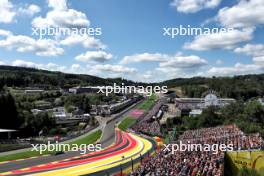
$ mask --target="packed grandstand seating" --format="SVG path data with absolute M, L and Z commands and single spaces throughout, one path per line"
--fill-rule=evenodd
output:
M 164 176 L 162 175 L 179 176 L 220 176 L 222 172 L 223 168 L 223 154 L 219 154 L 215 155 L 207 152 L 186 152 L 178 153 L 173 155 L 162 151 L 160 151 L 154 156 L 146 159 L 142 163 L 138 169 L 131 174 L 131 176 L 138 175 L 155 175 Z
M 161 132 L 160 131 L 160 125 L 156 120 L 152 122 L 148 122 L 146 121 L 140 122 L 134 126 L 133 125 L 132 130 L 136 132 L 140 132 L 142 133 L 154 135 L 158 136 L 162 136 Z
M 132 130 L 136 132 L 149 134 L 153 135 L 162 136 L 162 135 L 160 131 L 160 125 L 157 118 L 156 118 L 160 111 L 162 107 L 162 103 L 160 100 L 151 110 L 144 118 L 143 120 L 136 124 L 132 127 Z
M 158 175 L 181 176 L 222 176 L 224 167 L 224 152 L 220 151 L 216 154 L 211 151 L 192 151 L 182 152 L 178 151 L 174 154 L 170 153 L 166 150 L 160 150 L 154 155 L 144 160 L 139 167 L 130 174 L 131 176 L 144 175 Z M 189 130 L 185 132 L 180 136 L 178 140 L 172 143 L 179 143 L 179 141 L 185 142 L 190 141 L 191 143 L 210 144 L 234 144 L 234 150 L 239 150 L 260 149 L 262 144 L 263 144 L 263 140 L 259 134 L 246 135 L 235 125 L 228 125 L 211 128 L 206 128 L 194 130 Z
M 234 151 L 235 150 L 241 150 L 256 149 L 260 149 L 261 146 L 263 141 L 259 133 L 246 135 L 235 125 L 225 125 L 227 126 L 223 126 L 211 128 L 206 128 L 195 130 L 190 130 L 183 133 L 179 138 L 179 140 L 183 141 L 187 140 L 194 143 L 206 143 L 206 142 L 214 144 L 233 144 Z
M 156 115 L 162 106 L 163 104 L 160 99 L 149 112 L 148 110 L 148 114 L 145 116 L 144 117 L 143 121 L 146 121 L 150 119 L 154 116 L 156 116 Z

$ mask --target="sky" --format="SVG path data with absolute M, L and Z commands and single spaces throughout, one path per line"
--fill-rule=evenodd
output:
M 197 76 L 211 77 L 216 76 L 227 76 L 264 73 L 264 37 L 263 33 L 264 15 L 264 0 L 258 0 L 135 0 L 41 0 L 37 1 L 29 0 L 0 0 L 0 65 L 7 65 L 27 67 L 70 73 L 95 75 L 106 78 L 120 77 L 134 81 L 149 82 L 156 82 L 176 78 L 187 78 Z M 184 28 L 216 29 L 232 29 L 224 32 L 190 35 L 176 35 L 172 38 L 172 30 L 179 30 L 180 26 Z M 88 34 L 70 32 L 68 35 L 59 34 L 40 36 L 33 32 L 38 30 L 57 29 L 84 29 L 94 31 Z

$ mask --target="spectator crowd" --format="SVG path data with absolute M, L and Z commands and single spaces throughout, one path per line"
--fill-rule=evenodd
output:
M 159 120 L 161 117 L 160 112 L 162 112 L 162 104 L 164 104 L 160 101 L 158 101 L 145 117 L 139 122 L 135 124 L 132 128 L 132 130 L 138 133 L 142 133 L 151 135 L 162 136 L 161 132 L 160 131 L 160 127 Z
M 224 152 L 220 150 L 216 155 L 213 151 L 190 151 L 184 152 L 178 151 L 173 154 L 166 150 L 160 150 L 154 155 L 143 160 L 140 166 L 129 175 L 132 176 L 144 175 L 155 176 L 212 176 L 222 176 L 224 167 Z M 246 135 L 235 125 L 225 125 L 216 127 L 185 131 L 182 135 L 179 136 L 178 140 L 172 143 L 179 143 L 179 140 L 186 144 L 188 140 L 189 141 L 196 144 L 200 143 L 201 144 L 233 144 L 233 150 L 241 150 L 260 149 L 263 143 L 263 140 L 259 134 Z

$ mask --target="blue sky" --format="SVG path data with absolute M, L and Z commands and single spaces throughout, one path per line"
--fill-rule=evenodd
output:
M 264 7 L 264 0 L 154 0 L 143 0 L 139 1 L 125 0 L 81 0 L 77 1 L 71 0 L 42 0 L 38 1 L 28 0 L 1 0 L 0 5 L 0 64 L 28 67 L 80 74 L 89 74 L 104 77 L 122 77 L 136 81 L 155 82 L 174 78 L 200 76 L 229 76 L 245 74 L 264 73 L 264 45 L 263 41 Z M 73 34 L 65 36 L 45 36 L 40 40 L 38 36 L 32 35 L 32 29 L 41 28 L 46 29 L 49 28 L 101 28 L 101 35 L 78 35 Z M 165 28 L 179 28 L 180 24 L 185 27 L 189 26 L 195 28 L 233 28 L 230 32 L 204 35 L 177 36 L 173 38 L 163 35 Z

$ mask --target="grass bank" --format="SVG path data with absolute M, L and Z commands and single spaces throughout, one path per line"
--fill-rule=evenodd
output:
M 118 127 L 120 130 L 124 131 L 134 124 L 135 122 L 136 124 L 136 119 L 132 117 L 126 117 L 125 119 L 121 121 L 121 122 L 118 126 Z
M 158 97 L 154 94 L 152 94 L 148 99 L 138 105 L 137 106 L 138 109 L 141 109 L 145 111 L 151 110 L 149 109 L 154 105 L 157 98 Z

